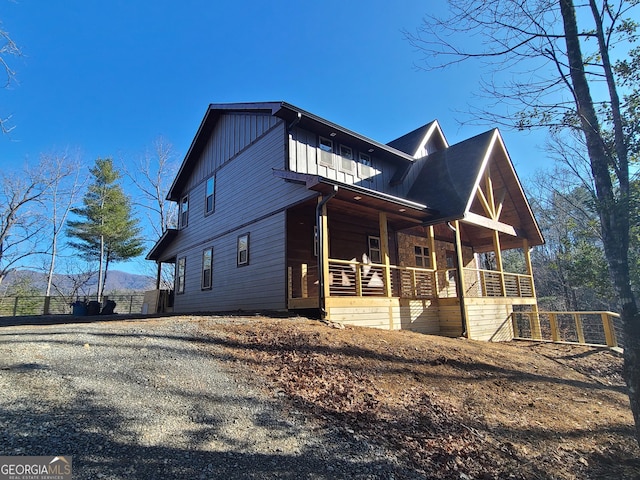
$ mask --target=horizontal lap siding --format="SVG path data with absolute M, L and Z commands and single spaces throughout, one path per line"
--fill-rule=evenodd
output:
M 469 327 L 469 337 L 475 340 L 494 341 L 509 341 L 513 339 L 513 329 L 510 315 L 512 311 L 511 305 L 499 304 L 494 305 L 486 304 L 479 305 L 467 305 L 467 316 Z
M 427 334 L 438 334 L 440 330 L 439 319 L 439 307 L 430 300 L 418 300 L 400 299 L 399 315 L 400 321 L 400 328 Z
M 439 318 L 440 334 L 446 336 L 457 337 L 462 334 L 462 320 L 460 306 L 456 299 L 451 300 L 440 299 L 439 312 Z
M 438 307 L 429 301 L 413 300 L 394 298 L 383 299 L 379 298 L 351 297 L 349 298 L 333 298 L 327 299 L 327 306 L 328 316 L 330 320 L 352 325 L 393 330 L 406 329 L 423 333 L 431 333 L 435 334 L 439 333 Z
M 212 215 L 204 216 L 205 181 L 199 183 L 190 191 L 189 225 L 179 233 L 175 249 L 178 257 L 186 256 L 187 260 L 185 295 L 176 295 L 175 311 L 278 310 L 286 309 L 285 208 L 312 195 L 305 187 L 283 181 L 273 175 L 273 169 L 281 169 L 285 158 L 285 124 L 281 123 L 223 165 L 216 173 L 215 210 Z M 213 246 L 213 289 L 206 291 L 201 290 L 202 249 Z M 238 235 L 250 234 L 249 266 L 237 267 L 236 260 Z

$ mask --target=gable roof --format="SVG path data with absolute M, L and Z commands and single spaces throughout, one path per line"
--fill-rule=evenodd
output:
M 472 207 L 477 208 L 476 192 L 485 173 L 491 163 L 491 172 L 500 182 L 499 188 L 504 191 L 507 207 L 503 210 L 502 217 L 505 222 L 516 227 L 520 234 L 528 239 L 531 245 L 543 244 L 544 240 L 498 130 L 494 129 L 429 155 L 408 193 L 408 198 L 425 204 L 430 208 L 438 211 L 437 221 L 460 220 L 473 215 Z
M 170 188 L 167 196 L 167 200 L 179 201 L 183 189 L 192 170 L 198 161 L 221 115 L 228 112 L 246 112 L 267 113 L 281 119 L 287 123 L 289 128 L 297 126 L 331 138 L 338 142 L 348 143 L 361 151 L 370 153 L 381 159 L 397 164 L 402 167 L 415 161 L 412 156 L 391 146 L 383 144 L 327 120 L 283 101 L 276 102 L 263 102 L 241 103 L 210 104 L 177 174 Z
M 418 154 L 436 130 L 439 134 L 445 147 L 448 147 L 448 144 L 441 129 L 436 119 L 398 138 L 387 143 L 387 145 L 410 155 L 415 158 Z
M 408 197 L 426 204 L 430 207 L 437 210 L 442 218 L 453 218 L 463 216 L 478 184 L 483 165 L 494 131 L 489 131 L 429 155 L 408 193 Z

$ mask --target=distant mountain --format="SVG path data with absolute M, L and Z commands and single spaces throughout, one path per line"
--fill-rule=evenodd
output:
M 144 275 L 133 274 L 116 270 L 109 270 L 105 287 L 105 294 L 113 292 L 138 292 L 155 289 L 155 279 L 151 277 Z M 40 272 L 29 270 L 18 270 L 10 273 L 1 284 L 1 292 L 6 291 L 16 284 L 22 281 L 26 281 L 29 285 L 40 293 L 44 294 L 46 290 L 46 274 Z M 72 290 L 74 281 L 69 276 L 56 274 L 54 277 L 54 283 L 60 287 L 63 291 L 68 291 Z M 83 288 L 82 293 L 86 294 L 97 291 L 97 272 Z

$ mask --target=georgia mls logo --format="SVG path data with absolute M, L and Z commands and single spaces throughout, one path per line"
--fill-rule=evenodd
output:
M 0 480 L 72 480 L 72 456 L 32 456 L 18 457 L 2 456 L 0 459 Z

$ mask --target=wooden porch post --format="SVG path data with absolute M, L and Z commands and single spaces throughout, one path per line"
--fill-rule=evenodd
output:
M 464 263 L 460 227 L 460 223 L 457 219 L 454 223 L 455 235 L 455 243 L 456 247 L 455 249 L 457 257 L 458 283 L 458 292 L 459 300 L 461 303 L 461 313 L 463 316 L 464 326 L 467 338 L 472 338 L 469 326 L 467 307 L 464 299 L 466 292 L 466 285 L 464 271 Z
M 433 276 L 433 294 L 436 299 L 439 291 L 438 280 L 438 276 L 436 272 L 437 268 L 437 258 L 435 242 L 435 237 L 434 226 L 428 226 L 428 235 L 430 254 L 430 259 L 431 267 L 434 271 Z
M 328 223 L 327 206 L 325 203 L 322 207 L 321 216 L 321 223 L 320 227 L 322 231 L 320 236 L 322 240 L 322 248 L 320 249 L 322 253 L 322 257 L 323 277 L 324 281 L 322 286 L 325 299 L 330 297 L 330 284 L 329 253 Z
M 538 312 L 537 299 L 533 275 L 533 271 L 528 241 L 525 237 L 523 240 L 523 249 L 527 273 L 530 278 L 532 295 L 535 301 L 534 305 L 532 305 L 531 326 L 531 331 L 532 339 L 542 340 L 540 320 Z M 554 328 L 554 325 L 551 325 L 552 335 L 557 334 L 557 327 Z
M 389 251 L 388 232 L 387 217 L 385 212 L 379 212 L 380 248 L 381 246 L 381 259 L 384 266 L 384 289 L 386 297 L 391 297 L 392 295 Z
M 504 274 L 502 257 L 501 252 L 501 247 L 499 237 L 499 233 L 497 230 L 493 230 L 493 240 L 496 258 L 496 262 L 500 277 L 501 296 L 506 298 L 506 290 Z

